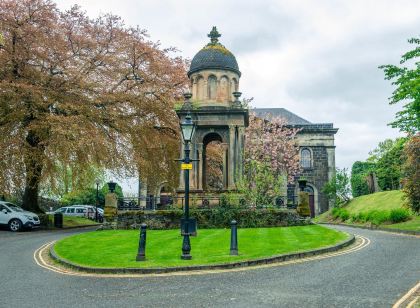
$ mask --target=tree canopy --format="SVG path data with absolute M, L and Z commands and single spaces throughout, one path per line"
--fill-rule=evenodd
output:
M 259 204 L 266 205 L 273 204 L 276 197 L 285 193 L 285 189 L 287 182 L 293 182 L 295 177 L 301 170 L 299 162 L 299 149 L 296 143 L 296 135 L 300 129 L 287 127 L 287 122 L 283 118 L 274 117 L 268 121 L 257 117 L 251 113 L 248 126 L 245 133 L 244 174 L 244 179 L 239 184 L 240 191 L 244 194 L 250 203 L 254 205 Z
M 389 100 L 389 104 L 403 103 L 403 109 L 396 114 L 396 120 L 389 124 L 393 127 L 398 128 L 402 131 L 410 134 L 414 134 L 420 131 L 420 38 L 412 38 L 407 41 L 415 47 L 411 50 L 402 55 L 400 62 L 401 66 L 391 65 L 382 65 L 379 68 L 384 70 L 386 80 L 393 80 L 392 84 L 397 86 Z
M 157 126 L 171 128 L 177 139 L 178 120 L 173 109 L 174 98 L 179 98 L 187 82 L 185 60 L 174 56 L 174 48 L 164 49 L 149 39 L 145 31 L 137 27 L 127 27 L 119 17 L 107 14 L 91 20 L 77 5 L 62 13 L 50 0 L 5 0 L 0 2 L 0 27 L 4 36 L 0 50 L 0 192 L 11 193 L 18 188 L 25 187 L 23 207 L 39 212 L 37 197 L 40 183 L 51 183 L 62 169 L 69 167 L 74 174 L 92 165 L 112 170 L 119 174 L 134 174 L 140 167 L 141 158 L 139 153 L 147 147 L 148 136 L 155 135 Z M 155 156 L 167 152 L 155 151 Z

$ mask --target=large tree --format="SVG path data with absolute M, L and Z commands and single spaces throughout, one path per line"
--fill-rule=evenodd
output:
M 173 110 L 173 99 L 180 96 L 183 88 L 186 84 L 185 63 L 181 58 L 173 56 L 174 49 L 163 49 L 148 39 L 144 30 L 125 26 L 120 18 L 110 14 L 91 19 L 76 6 L 65 12 L 60 12 L 54 4 L 47 0 L 2 0 L 0 4 L 0 28 L 3 33 L 3 43 L 0 48 L 0 189 L 6 194 L 25 186 L 23 207 L 39 212 L 37 201 L 38 191 L 41 183 L 51 181 L 65 165 L 73 170 L 83 170 L 92 165 L 113 170 L 118 173 L 135 173 L 139 167 L 138 153 L 146 146 L 141 143 L 148 139 L 145 134 L 154 134 L 156 126 L 172 128 L 176 132 L 177 118 Z
M 380 142 L 377 148 L 369 153 L 371 155 L 367 160 L 375 165 L 374 170 L 377 177 L 379 186 L 381 190 L 392 190 L 399 189 L 400 187 L 402 176 L 402 166 L 404 162 L 403 153 L 404 145 L 408 138 L 402 138 L 390 139 Z
M 299 155 L 299 151 L 296 141 L 296 135 L 300 129 L 288 127 L 287 123 L 284 119 L 277 117 L 272 117 L 269 121 L 257 117 L 251 112 L 249 122 L 249 126 L 246 130 L 245 139 L 244 168 L 244 179 L 239 184 L 240 191 L 245 194 L 249 202 L 254 205 L 267 205 L 275 203 L 275 198 L 283 193 L 287 182 L 293 182 L 296 175 L 300 172 Z
M 420 214 L 420 134 L 415 134 L 417 135 L 411 137 L 405 145 L 404 151 L 405 161 L 403 168 L 404 177 L 403 180 L 403 190 L 405 194 L 407 202 L 411 209 L 418 214 Z
M 418 38 L 412 38 L 407 41 L 415 47 L 413 49 L 402 55 L 400 62 L 401 66 L 391 65 L 385 65 L 378 67 L 384 70 L 386 80 L 393 80 L 391 83 L 397 87 L 390 98 L 389 104 L 404 103 L 402 111 L 398 112 L 396 116 L 396 120 L 389 124 L 393 127 L 399 128 L 401 131 L 413 134 L 420 131 L 420 37 Z

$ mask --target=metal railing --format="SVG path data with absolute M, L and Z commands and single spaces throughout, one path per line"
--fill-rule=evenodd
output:
M 209 209 L 224 205 L 231 205 L 240 208 L 254 208 L 258 209 L 275 208 L 294 209 L 297 205 L 297 196 L 278 196 L 275 200 L 274 205 L 257 204 L 256 206 L 249 205 L 244 198 L 234 198 L 230 197 L 228 200 L 222 196 L 204 196 L 194 196 L 190 197 L 190 207 L 200 209 Z M 156 196 L 127 197 L 118 199 L 118 210 L 122 210 L 131 211 L 135 210 L 139 211 L 152 210 L 165 210 L 184 209 L 185 199 L 183 196 L 170 196 L 164 195 L 166 196 L 154 197 Z

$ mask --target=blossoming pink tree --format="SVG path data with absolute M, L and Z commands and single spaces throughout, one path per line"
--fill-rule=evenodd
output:
M 268 121 L 257 117 L 251 112 L 249 126 L 246 131 L 245 136 L 244 169 L 245 173 L 243 179 L 238 185 L 239 190 L 251 205 L 272 205 L 275 201 L 275 197 L 282 194 L 287 182 L 292 182 L 294 178 L 300 171 L 299 154 L 296 138 L 299 129 L 287 126 L 286 120 L 277 117 L 273 117 Z

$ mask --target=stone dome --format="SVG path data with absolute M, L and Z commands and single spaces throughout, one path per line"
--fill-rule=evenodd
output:
M 216 27 L 213 27 L 212 31 L 207 35 L 210 37 L 211 41 L 196 54 L 192 60 L 190 68 L 188 72 L 188 78 L 192 74 L 201 70 L 208 69 L 218 69 L 229 70 L 241 75 L 235 56 L 226 48 L 218 42 L 218 37 L 222 36 L 217 31 Z

